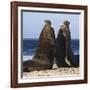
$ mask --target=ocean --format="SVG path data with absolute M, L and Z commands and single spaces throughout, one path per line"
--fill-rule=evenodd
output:
M 38 45 L 38 39 L 23 39 L 23 43 L 22 41 L 23 45 L 22 50 L 23 48 L 22 52 L 23 50 L 23 61 L 25 61 L 32 58 L 35 52 Z M 79 55 L 79 40 L 75 39 L 74 38 L 71 42 L 72 50 L 74 54 L 75 55 Z

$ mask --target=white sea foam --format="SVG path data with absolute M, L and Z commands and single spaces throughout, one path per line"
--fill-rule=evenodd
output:
M 74 55 L 79 55 L 79 50 L 74 50 Z
M 32 59 L 33 55 L 29 55 L 31 56 L 23 56 L 23 61 L 28 61 L 26 60 Z

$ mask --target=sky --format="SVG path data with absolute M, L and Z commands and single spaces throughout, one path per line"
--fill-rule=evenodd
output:
M 53 13 L 47 12 L 49 13 L 41 12 L 35 12 L 27 11 L 23 11 L 22 16 L 22 20 L 23 18 L 22 22 L 23 36 L 23 38 L 39 38 L 40 33 L 45 23 L 43 22 L 47 19 L 49 19 L 51 21 L 52 25 L 52 26 L 54 29 L 55 33 L 55 37 L 57 37 L 58 31 L 59 30 L 61 25 L 63 25 L 64 20 L 66 20 L 70 21 L 70 25 L 71 37 L 73 39 L 79 39 L 79 32 L 80 24 L 79 26 L 80 18 L 80 14 L 77 14 L 73 13 L 75 14 L 66 13 L 60 12 L 62 13 L 58 12 L 60 13 Z

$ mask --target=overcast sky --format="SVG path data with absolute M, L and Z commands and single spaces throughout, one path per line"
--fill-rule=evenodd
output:
M 23 28 L 23 38 L 39 38 L 40 33 L 45 23 L 44 24 L 44 20 L 49 19 L 52 23 L 52 28 L 53 26 L 55 33 L 56 38 L 57 36 L 58 30 L 59 30 L 61 25 L 62 25 L 64 20 L 66 20 L 70 21 L 70 25 L 71 37 L 73 39 L 79 39 L 79 27 L 80 25 L 79 24 L 80 20 L 79 22 L 80 18 L 80 14 L 74 14 L 60 13 L 52 13 L 38 12 L 29 12 L 31 11 L 27 12 L 29 11 L 25 12 L 27 11 L 23 12 L 22 16 L 23 18 L 23 24 L 22 22 L 23 26 L 22 24 Z

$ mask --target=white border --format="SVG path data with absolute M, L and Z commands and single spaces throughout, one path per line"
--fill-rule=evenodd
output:
M 83 80 L 84 78 L 84 17 L 83 19 L 84 15 L 84 11 L 80 10 L 65 9 L 56 9 L 52 8 L 54 9 L 51 8 L 47 9 L 49 8 L 44 8 L 30 7 L 18 7 L 18 83 L 29 83 L 38 82 L 53 81 L 59 81 L 74 80 Z M 41 11 L 39 10 L 44 11 L 59 11 L 63 12 L 61 11 L 70 12 L 77 12 L 75 13 L 80 12 L 81 13 L 80 18 L 80 25 L 81 25 L 79 33 L 80 39 L 80 75 L 76 76 L 74 76 L 70 77 L 72 76 L 65 77 L 67 76 L 54 78 L 53 79 L 51 78 L 46 78 L 48 79 L 44 78 L 43 79 L 41 78 L 36 79 L 30 78 L 21 78 L 21 10 L 37 10 Z

